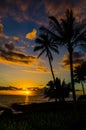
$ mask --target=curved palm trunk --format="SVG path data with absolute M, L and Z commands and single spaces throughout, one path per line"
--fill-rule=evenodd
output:
M 85 92 L 83 82 L 81 81 L 82 88 L 83 92 L 83 95 L 85 95 Z
M 49 63 L 52 75 L 54 83 L 55 83 L 55 78 L 52 65 L 51 62 L 51 60 L 48 52 L 47 52 Z
M 73 51 L 72 47 L 70 50 L 69 48 L 69 54 L 70 66 L 70 70 L 71 82 L 72 88 L 73 98 L 76 103 L 76 97 L 74 84 L 73 71 L 73 55 L 72 57 L 73 52 L 72 49 Z

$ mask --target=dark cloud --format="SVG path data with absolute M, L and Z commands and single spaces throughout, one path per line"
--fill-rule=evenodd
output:
M 4 63 L 5 65 L 5 63 L 9 64 L 12 63 L 22 65 L 31 65 L 36 64 L 38 60 L 37 59 L 35 56 L 30 55 L 26 55 L 24 51 L 25 50 L 17 49 L 18 47 L 18 45 L 16 47 L 16 43 L 17 45 L 19 40 L 19 37 L 18 36 L 14 36 L 10 37 L 7 39 L 6 40 L 6 36 L 3 32 L 3 26 L 4 28 L 3 24 L 0 24 L 0 62 Z M 24 48 L 24 45 L 23 46 Z
M 74 66 L 76 66 L 84 62 L 85 60 L 86 62 L 86 55 L 79 52 L 74 52 L 73 55 L 73 62 Z M 62 62 L 61 63 L 63 67 L 68 67 L 69 69 L 69 55 L 65 55 L 63 58 Z
M 45 8 L 46 12 L 50 15 L 53 15 L 59 17 L 64 14 L 65 10 L 70 7 L 74 9 L 74 12 L 76 16 L 81 18 L 82 16 L 84 19 L 86 12 L 86 1 L 85 0 L 81 1 L 83 0 L 57 0 L 59 1 L 55 0 L 50 0 L 52 1 L 46 0 L 45 3 Z
M 4 63 L 6 62 L 4 61 L 8 61 L 8 65 L 9 64 L 11 63 L 9 62 L 22 65 L 31 65 L 36 64 L 38 60 L 37 59 L 35 56 L 29 55 L 29 56 L 24 54 L 10 51 L 2 50 L 0 48 L 0 61 Z
M 3 32 L 3 26 L 4 28 L 3 24 L 0 24 L 0 62 L 4 63 L 5 64 L 7 63 L 8 64 L 12 63 L 22 65 L 32 65 L 37 63 L 38 61 L 38 60 L 35 56 L 31 55 L 27 55 L 24 51 L 22 48 L 22 50 L 17 48 L 23 46 L 24 48 L 24 45 L 19 46 L 18 44 L 19 38 L 18 36 L 12 36 L 7 39 L 6 40 L 6 36 Z M 17 47 L 16 45 L 17 43 Z
M 9 50 L 13 50 L 14 48 L 13 42 L 8 42 L 10 43 L 5 43 L 5 47 Z
M 0 1 L 0 14 L 1 18 L 5 18 L 9 16 L 10 16 L 15 20 L 18 22 L 30 21 L 34 21 L 34 17 L 38 16 L 40 11 L 39 10 L 42 3 L 42 0 L 37 0 L 37 2 L 33 0 L 2 0 L 4 1 Z M 36 12 L 38 12 L 37 15 L 36 14 L 35 16 Z
M 49 16 L 47 15 L 51 15 L 58 16 L 58 17 L 64 13 L 66 8 L 71 7 L 74 9 L 77 15 L 78 16 L 85 17 L 86 11 L 86 2 L 85 0 L 81 1 L 83 0 L 57 0 L 59 1 L 55 0 L 35 0 L 37 1 L 33 0 L 4 0 L 0 1 L 0 18 L 7 18 L 9 16 L 13 17 L 13 19 L 19 22 L 28 21 L 33 21 L 39 24 L 41 23 L 45 23 L 46 18 L 44 18 Z
M 12 86 L 6 87 L 0 86 L 0 90 L 22 90 L 22 88 L 17 88 Z

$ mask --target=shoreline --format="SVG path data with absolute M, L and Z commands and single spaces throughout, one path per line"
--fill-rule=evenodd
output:
M 0 116 L 0 129 L 3 130 L 16 130 L 18 128 L 20 130 L 29 130 L 27 129 L 34 130 L 40 130 L 38 129 L 45 130 L 58 130 L 56 129 L 65 130 L 71 130 L 75 129 L 78 130 L 85 129 L 86 127 L 86 102 L 76 102 L 76 104 L 73 102 L 63 102 L 65 103 L 59 102 L 48 102 L 46 103 L 34 103 L 27 105 L 22 105 L 14 104 L 15 108 L 17 109 L 17 113 L 12 113 L 14 112 L 9 109 L 5 110 Z M 4 129 L 1 129 L 2 128 Z
M 14 103 L 9 106 L 11 107 L 1 106 L 0 107 L 0 115 L 4 113 L 5 112 L 7 112 L 8 115 L 8 113 L 15 114 L 23 113 L 38 112 L 54 112 L 68 110 L 69 112 L 69 108 L 71 110 L 76 108 L 76 109 L 80 108 L 78 109 L 83 109 L 83 107 L 86 108 L 86 101 L 78 101 L 75 103 L 72 101 L 66 101 L 64 102 L 46 102 L 36 103 L 26 104 L 22 104 Z

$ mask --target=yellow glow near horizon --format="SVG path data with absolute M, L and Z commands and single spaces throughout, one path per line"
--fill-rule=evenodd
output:
M 25 89 L 33 87 L 38 87 L 38 84 L 36 82 L 30 81 L 17 81 L 17 82 L 12 84 L 12 86 L 14 86 L 20 88 L 24 88 Z
M 30 96 L 34 95 L 34 92 L 29 90 L 15 90 L 17 91 L 11 90 L 2 90 L 1 89 L 0 94 L 7 95 L 17 95 L 26 96 Z

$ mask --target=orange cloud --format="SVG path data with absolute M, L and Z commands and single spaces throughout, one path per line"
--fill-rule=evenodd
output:
M 19 5 L 19 9 L 24 12 L 27 11 L 28 8 L 30 4 L 27 4 L 27 1 L 26 3 L 24 2 L 20 4 Z
M 37 34 L 37 30 L 35 29 L 33 29 L 32 32 L 27 33 L 25 37 L 28 39 L 33 40 L 35 39 Z
M 4 44 L 4 48 L 3 46 L 1 47 L 0 48 L 0 62 L 6 64 L 11 64 L 26 65 L 30 65 L 28 66 L 35 64 L 39 63 L 38 62 L 38 60 L 36 56 L 28 55 L 27 55 L 21 50 L 16 49 L 12 41 L 9 42 Z
M 0 23 L 0 37 L 6 39 L 8 39 L 8 36 L 3 33 L 3 29 L 4 27 L 2 23 Z
M 17 56 L 9 56 L 8 60 L 7 57 L 1 56 L 0 57 L 0 63 L 6 64 L 10 65 L 8 64 L 11 64 L 23 66 L 31 66 L 38 63 L 38 59 L 34 56 L 28 56 L 24 58 L 23 59 Z
M 19 41 L 19 37 L 17 36 L 13 36 L 12 39 L 17 42 Z
M 37 73 L 46 74 L 44 73 L 49 74 L 51 73 L 50 68 L 47 67 L 43 65 L 38 65 L 36 66 L 36 65 L 27 70 L 22 70 L 25 72 Z M 55 68 L 53 69 L 55 74 L 57 74 L 58 73 L 56 69 Z
M 0 23 L 0 33 L 4 32 L 3 31 L 3 24 Z
M 44 67 L 46 66 L 40 65 L 38 66 L 34 66 L 36 67 L 29 69 L 31 70 L 22 70 L 26 72 L 37 73 L 49 73 L 51 72 L 47 69 L 49 68 Z
M 0 37 L 6 39 L 8 39 L 8 35 L 7 37 L 4 33 L 0 33 Z

